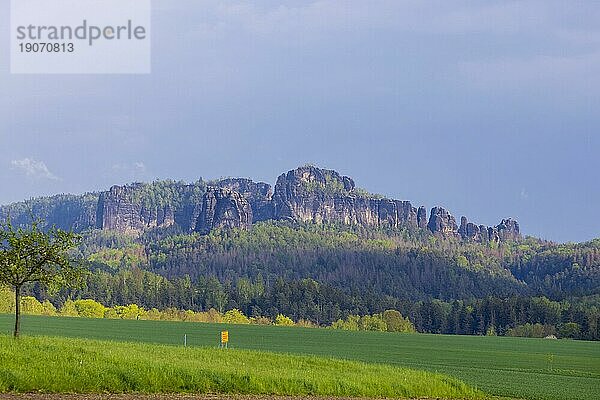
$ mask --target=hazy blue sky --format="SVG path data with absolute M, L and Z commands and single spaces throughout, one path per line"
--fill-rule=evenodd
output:
M 354 178 L 360 187 L 395 198 L 412 200 L 414 205 L 445 205 L 454 215 L 490 225 L 509 215 L 519 219 L 523 233 L 561 241 L 580 241 L 600 236 L 600 3 L 593 1 L 345 1 L 154 1 L 152 34 L 153 72 L 149 75 L 44 75 L 28 76 L 10 75 L 8 55 L 9 1 L 0 0 L 0 73 L 0 204 L 40 195 L 97 190 L 134 180 L 215 178 L 223 176 L 243 176 L 274 183 L 279 173 L 308 162 L 335 169 Z

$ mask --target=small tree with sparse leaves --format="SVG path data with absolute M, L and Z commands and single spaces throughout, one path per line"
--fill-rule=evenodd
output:
M 15 299 L 15 315 L 14 338 L 18 337 L 20 332 L 21 296 L 21 291 L 24 286 L 31 283 L 37 282 L 51 290 L 55 290 L 65 287 L 72 287 L 80 283 L 85 272 L 82 263 L 76 261 L 72 255 L 72 251 L 80 240 L 79 235 L 52 227 L 47 232 L 40 229 L 40 221 L 34 220 L 30 226 L 14 228 L 8 217 L 5 222 L 0 225 L 0 283 L 10 286 L 14 289 Z

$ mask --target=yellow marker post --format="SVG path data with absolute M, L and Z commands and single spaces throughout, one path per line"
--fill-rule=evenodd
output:
M 228 331 L 221 331 L 221 347 L 223 347 L 227 348 L 228 343 L 229 339 L 229 335 Z

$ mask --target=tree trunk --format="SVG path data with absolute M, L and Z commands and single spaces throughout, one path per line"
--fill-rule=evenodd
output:
M 14 334 L 14 338 L 18 338 L 19 337 L 20 329 L 20 286 L 16 286 L 15 289 L 15 319 Z

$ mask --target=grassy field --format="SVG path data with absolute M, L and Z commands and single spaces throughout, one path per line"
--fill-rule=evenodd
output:
M 241 325 L 233 326 L 176 322 L 109 320 L 24 316 L 23 325 L 24 334 L 77 337 L 172 344 L 183 344 L 183 335 L 187 334 L 189 346 L 217 346 L 219 331 L 225 328 L 230 332 L 231 347 L 239 349 L 251 349 L 300 354 L 312 354 L 440 372 L 456 377 L 489 394 L 532 399 L 600 399 L 600 343 L 593 342 L 492 337 L 393 334 L 388 333 L 335 331 L 330 330 Z M 12 316 L 0 316 L 0 332 L 9 333 L 12 322 Z
M 383 365 L 376 365 L 313 356 L 283 355 L 274 353 L 236 349 L 224 350 L 204 347 L 188 348 L 164 345 L 47 337 L 25 337 L 18 341 L 5 334 L 0 339 L 0 392 L 100 393 L 107 392 L 164 393 L 226 393 L 300 395 L 409 398 L 418 397 L 458 399 L 476 399 L 484 396 L 456 379 L 439 374 Z

